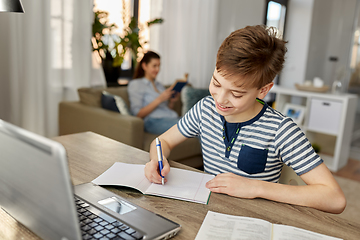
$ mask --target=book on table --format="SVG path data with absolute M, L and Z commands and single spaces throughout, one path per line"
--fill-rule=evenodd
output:
M 243 239 L 272 240 L 285 240 L 289 239 L 294 240 L 341 240 L 341 239 L 325 235 L 299 228 L 286 225 L 277 224 L 273 224 L 265 220 L 256 218 L 237 216 L 208 211 L 208 212 L 196 236 L 195 240 L 222 239 L 236 240 Z
M 131 187 L 138 190 L 144 194 L 176 199 L 198 203 L 207 204 L 210 196 L 210 190 L 204 186 L 207 182 L 216 176 L 208 174 L 171 167 L 170 173 L 166 176 L 167 181 L 164 185 L 152 183 L 144 176 L 144 169 L 145 165 L 139 164 L 132 164 L 116 162 L 109 169 L 92 181 L 94 183 L 98 185 L 106 185 Z

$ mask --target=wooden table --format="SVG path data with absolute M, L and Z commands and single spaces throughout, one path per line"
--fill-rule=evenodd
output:
M 194 239 L 208 210 L 222 213 L 263 219 L 273 223 L 289 225 L 328 235 L 348 240 L 359 239 L 360 233 L 360 224 L 342 219 L 336 215 L 325 213 L 315 209 L 270 201 L 262 199 L 241 199 L 221 194 L 212 193 L 208 205 L 206 205 L 159 197 L 144 195 L 137 191 L 132 189 L 121 187 L 108 187 L 106 188 L 138 205 L 172 220 L 182 225 L 182 229 L 174 239 L 182 239 L 187 240 Z M 73 183 L 75 185 L 92 181 L 116 162 L 136 163 L 145 164 L 149 159 L 148 153 L 91 132 L 61 136 L 53 139 L 63 144 L 67 151 L 70 171 Z M 13 219 L 2 210 L 0 212 L 0 239 L 38 239 L 38 237 Z M 197 171 L 199 171 L 195 169 L 172 161 L 170 166 Z

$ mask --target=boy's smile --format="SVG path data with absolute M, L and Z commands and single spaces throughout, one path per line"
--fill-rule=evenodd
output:
M 213 75 L 210 83 L 209 88 L 210 93 L 215 100 L 216 108 L 219 114 L 225 117 L 226 121 L 231 122 L 242 122 L 247 121 L 251 119 L 257 115 L 261 110 L 263 106 L 258 101 L 257 103 L 256 98 L 262 99 L 267 94 L 268 90 L 272 87 L 273 83 L 267 85 L 263 88 L 259 89 L 252 87 L 244 87 L 238 86 L 240 82 L 246 81 L 246 79 L 236 78 L 238 79 L 228 80 L 221 76 L 215 68 Z
M 230 107 L 222 106 L 221 104 L 217 103 L 215 104 L 217 104 L 217 108 L 218 108 L 222 111 L 227 111 L 232 108 Z

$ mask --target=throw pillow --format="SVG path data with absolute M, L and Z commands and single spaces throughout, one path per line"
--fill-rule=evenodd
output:
M 128 109 L 124 100 L 119 96 L 111 94 L 105 91 L 102 92 L 101 100 L 101 104 L 104 109 L 106 109 L 117 112 L 121 113 L 123 115 L 130 115 L 130 113 Z
M 182 108 L 182 115 L 183 115 L 189 110 L 200 100 L 205 97 L 210 95 L 210 93 L 208 89 L 200 89 L 194 88 L 190 86 L 185 86 L 181 92 Z
M 91 106 L 97 107 L 101 107 L 101 97 L 103 89 L 104 88 L 89 88 L 85 87 L 83 88 L 79 88 L 78 91 L 79 99 L 81 103 Z

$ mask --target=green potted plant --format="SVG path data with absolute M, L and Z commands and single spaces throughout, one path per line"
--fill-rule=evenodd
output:
M 94 20 L 92 28 L 92 32 L 93 38 L 92 43 L 93 51 L 96 51 L 102 60 L 102 64 L 107 82 L 116 83 L 121 71 L 121 64 L 123 63 L 125 54 L 127 51 L 131 51 L 132 61 L 132 66 L 136 66 L 137 56 L 139 51 L 142 47 L 139 34 L 140 29 L 137 20 L 132 16 L 130 23 L 123 30 L 123 37 L 114 33 L 114 30 L 118 28 L 114 23 L 108 23 L 108 13 L 104 11 L 96 11 L 94 15 Z M 158 18 L 146 23 L 149 27 L 153 24 L 162 23 L 164 19 Z

